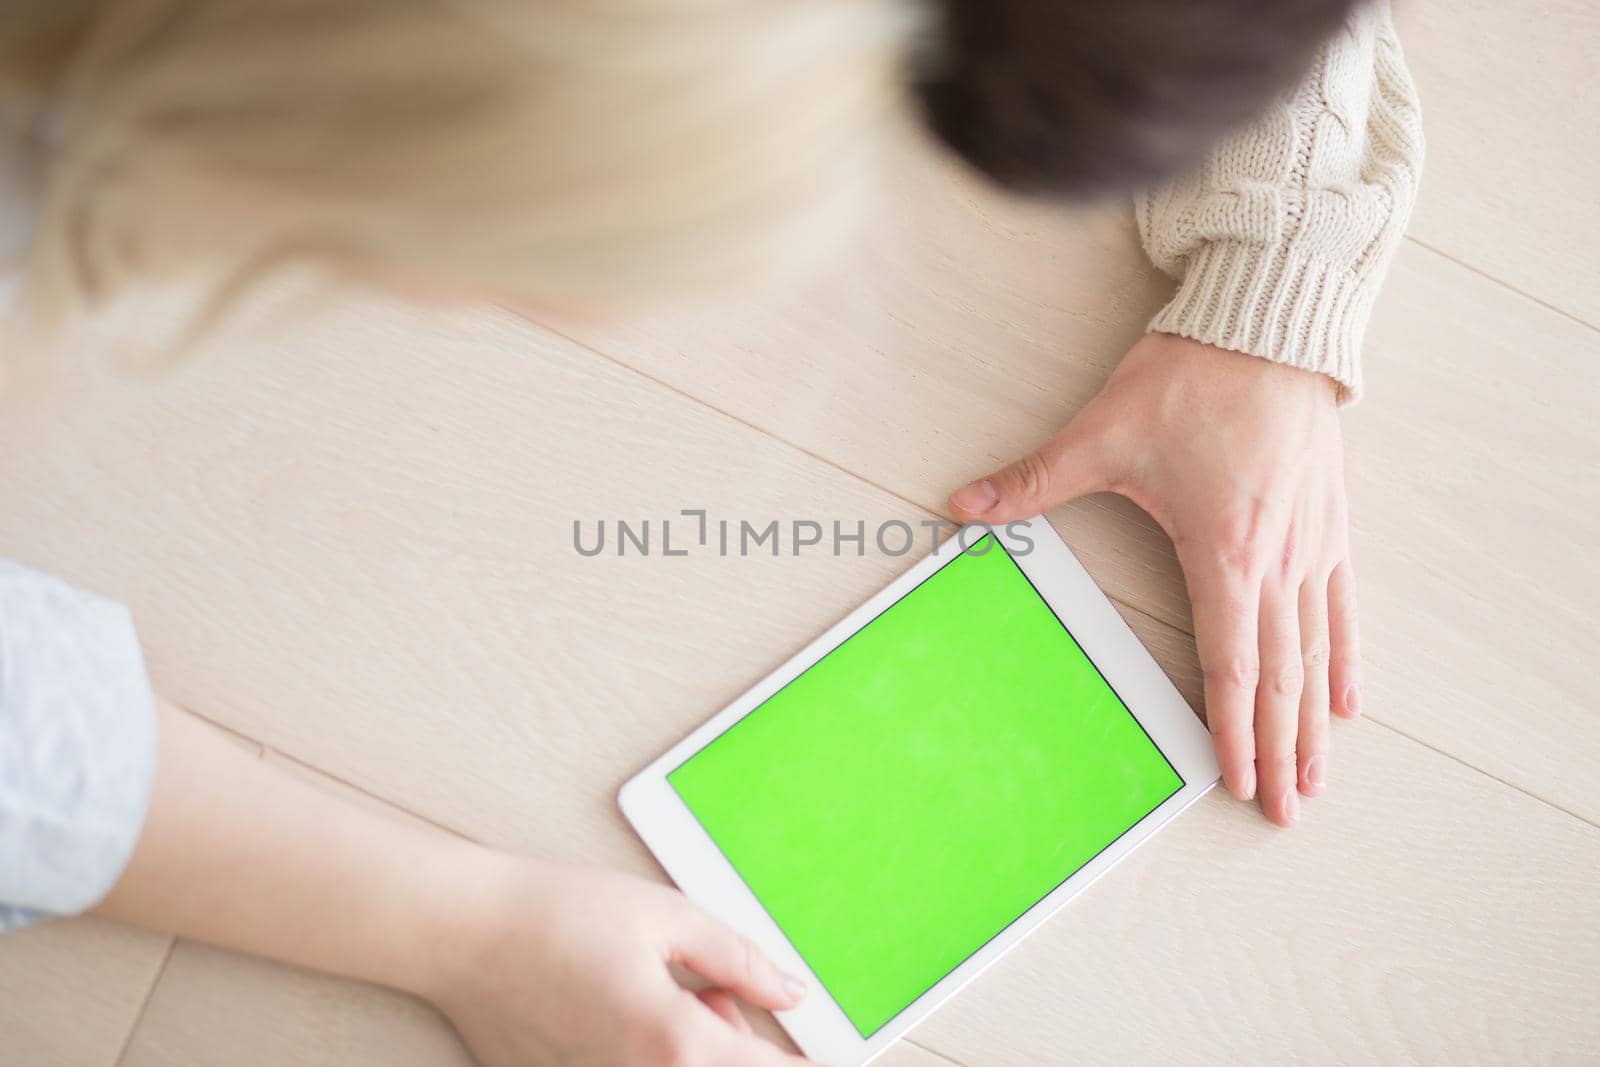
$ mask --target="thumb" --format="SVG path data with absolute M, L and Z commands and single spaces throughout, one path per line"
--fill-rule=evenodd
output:
M 754 1006 L 773 1011 L 795 1007 L 805 995 L 805 983 L 798 978 L 786 974 L 770 961 L 751 940 L 690 907 L 673 941 L 669 958 L 710 982 L 715 987 L 728 990 Z
M 998 471 L 957 490 L 948 500 L 950 511 L 960 521 L 981 521 L 992 524 L 1028 518 L 1075 498 L 1110 488 L 1099 440 L 1073 422 L 1039 448 Z

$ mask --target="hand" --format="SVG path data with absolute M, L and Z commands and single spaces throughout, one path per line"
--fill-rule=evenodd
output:
M 446 1012 L 483 1067 L 801 1067 L 809 1061 L 783 1052 L 752 1034 L 733 997 L 772 1011 L 792 1007 L 804 996 L 803 984 L 782 974 L 749 941 L 697 910 L 676 892 L 632 878 L 593 869 L 548 867 L 508 856 L 494 856 L 481 898 L 464 904 L 470 914 L 447 942 L 444 964 L 431 987 L 421 990 Z M 679 986 L 668 970 L 674 963 L 711 983 L 698 995 Z
M 1285 827 L 1298 818 L 1299 795 L 1318 796 L 1327 780 L 1329 707 L 1347 718 L 1359 713 L 1357 629 L 1335 383 L 1321 375 L 1168 335 L 1150 334 L 1133 347 L 1098 395 L 1053 439 L 1016 463 L 951 495 L 950 506 L 958 519 L 996 524 L 1031 516 L 1081 495 L 1101 491 L 1119 492 L 1149 512 L 1172 537 L 1190 592 L 1209 724 L 1227 787 L 1242 800 L 1258 796 L 1266 816 Z

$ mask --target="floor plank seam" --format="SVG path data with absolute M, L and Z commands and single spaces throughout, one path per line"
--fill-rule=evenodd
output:
M 964 1063 L 949 1056 L 913 1038 L 908 1037 L 903 1039 L 906 1044 L 944 1062 L 960 1067 L 967 1067 Z
M 156 992 L 172 958 L 179 939 L 175 937 L 168 937 L 168 945 L 154 974 L 119 1050 L 113 1062 L 113 1067 L 121 1067 L 132 1047 L 136 1035 L 154 998 Z
M 1513 285 L 1462 259 L 1407 233 L 1405 240 L 1430 253 L 1438 256 L 1480 277 L 1501 288 L 1533 303 L 1542 308 L 1590 330 L 1600 332 L 1600 327 L 1579 316 Z
M 1596 829 L 1600 829 L 1600 823 L 1594 819 L 1541 796 L 1520 785 L 1472 763 L 1466 759 L 1412 734 L 1389 722 L 1370 713 L 1363 713 L 1361 719 L 1383 728 L 1447 759 L 1467 769 L 1490 779 L 1544 805 L 1580 821 Z M 1112 597 L 1114 602 L 1160 625 L 1171 625 L 1141 609 Z M 1177 628 L 1180 632 L 1192 637 L 1192 633 L 1182 628 Z
M 1442 749 L 1390 723 L 1366 713 L 1361 716 L 1372 723 L 1456 763 L 1465 768 L 1490 779 L 1549 808 L 1568 816 L 1600 832 L 1600 821 L 1541 796 L 1520 785 L 1472 763 L 1462 757 Z
M 375 793 L 279 748 L 263 745 L 264 751 L 361 795 L 400 815 L 422 822 L 435 829 L 459 839 L 478 843 L 474 838 L 438 821 L 409 809 L 401 804 Z
M 656 385 L 706 410 L 713 412 L 832 469 L 856 481 L 907 505 L 926 517 L 945 518 L 917 501 L 862 474 L 786 438 L 773 433 L 739 416 L 637 368 L 585 342 L 521 313 L 504 309 L 519 318 L 554 334 L 603 360 Z M 1128 603 L 1114 594 L 1106 592 L 1107 599 L 1156 622 L 1184 633 L 1190 632 L 1181 626 Z
M 246 745 L 265 751 L 266 747 L 262 742 L 214 718 L 197 711 L 187 704 L 178 703 L 174 700 L 173 704 L 182 711 Z
M 182 711 L 240 740 L 259 748 L 263 756 L 269 753 L 283 760 L 359 794 L 404 816 L 424 823 L 443 832 L 464 840 L 475 840 L 464 833 L 410 809 L 403 805 L 355 784 L 332 772 L 309 762 L 283 749 L 269 745 L 196 710 L 190 705 L 184 704 L 179 706 Z
M 748 420 L 630 364 L 584 341 L 520 312 L 504 309 L 519 319 L 551 333 L 591 354 L 702 408 L 715 413 L 805 456 L 843 473 L 853 479 L 909 505 L 926 515 L 935 514 L 924 506 L 791 440 L 779 436 Z

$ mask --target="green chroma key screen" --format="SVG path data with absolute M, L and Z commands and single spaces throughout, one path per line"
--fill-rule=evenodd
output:
M 1176 772 L 1004 549 L 988 534 L 670 773 L 667 780 L 861 1034 L 868 1037 L 1183 786 Z

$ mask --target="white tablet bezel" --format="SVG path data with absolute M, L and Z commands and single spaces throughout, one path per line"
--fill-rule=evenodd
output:
M 858 1067 L 877 1056 L 1149 836 L 1211 788 L 1220 776 L 1208 731 L 1043 516 L 992 530 L 980 525 L 965 526 L 891 584 L 820 635 L 797 654 L 630 779 L 617 795 L 622 812 L 673 880 L 692 901 L 752 939 L 779 966 L 806 979 L 810 992 L 801 1005 L 777 1018 L 806 1055 L 826 1067 Z M 668 774 L 848 638 L 990 531 L 1010 550 L 1014 560 L 1179 774 L 1185 785 L 868 1038 L 862 1037 L 666 780 Z

